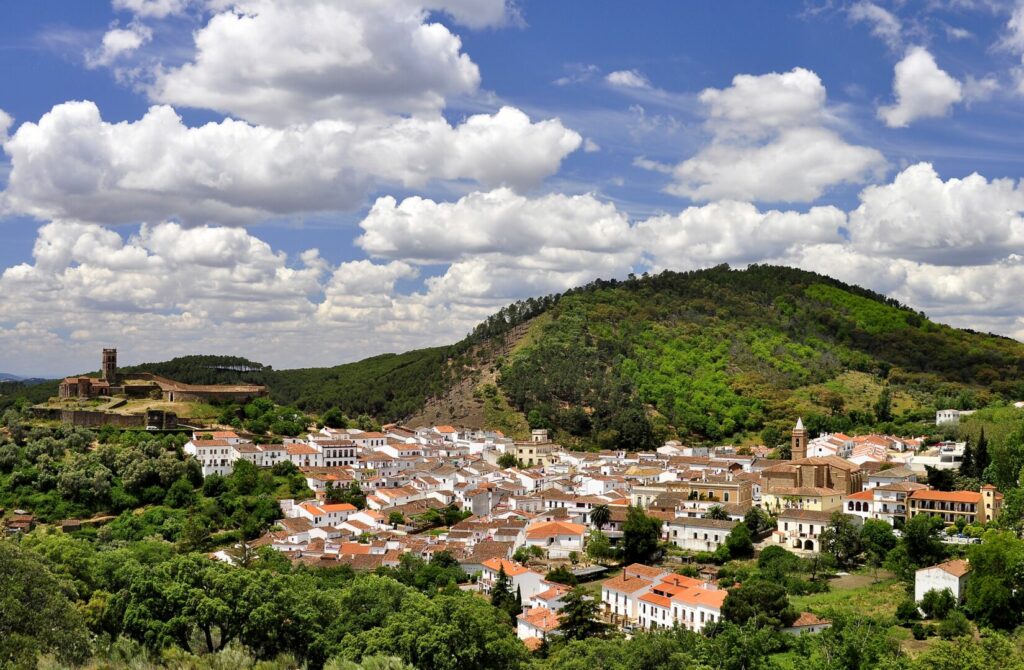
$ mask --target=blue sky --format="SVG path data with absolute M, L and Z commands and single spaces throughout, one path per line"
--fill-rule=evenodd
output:
M 91 369 L 101 346 L 119 346 L 126 363 L 200 352 L 241 354 L 282 367 L 332 364 L 376 353 L 450 342 L 505 302 L 627 272 L 766 262 L 799 265 L 888 293 L 948 323 L 1024 338 L 1024 320 L 1013 296 L 1024 286 L 1021 104 L 1024 12 L 1017 3 L 983 0 L 871 2 L 565 2 L 490 0 L 115 0 L 108 2 L 3 2 L 0 42 L 0 159 L 0 372 L 52 375 Z

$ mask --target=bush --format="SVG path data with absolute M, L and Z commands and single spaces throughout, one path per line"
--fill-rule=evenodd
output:
M 926 639 L 927 635 L 927 631 L 925 626 L 919 622 L 915 622 L 911 628 L 912 634 L 915 640 L 922 640 Z
M 938 627 L 938 634 L 944 639 L 951 639 L 966 636 L 971 634 L 971 625 L 964 614 L 962 612 L 954 610 L 942 621 Z
M 906 625 L 920 619 L 920 614 L 916 603 L 913 599 L 909 598 L 902 601 L 898 606 L 896 610 L 896 617 L 902 624 Z
M 921 602 L 921 609 L 929 618 L 942 619 L 956 606 L 956 600 L 949 589 L 938 590 L 932 589 L 925 594 Z

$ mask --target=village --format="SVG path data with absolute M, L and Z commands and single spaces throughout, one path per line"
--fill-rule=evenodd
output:
M 445 551 L 474 579 L 468 587 L 487 594 L 500 582 L 522 601 L 516 632 L 533 648 L 558 629 L 562 598 L 570 588 L 545 577 L 552 569 L 563 567 L 582 581 L 591 580 L 605 621 L 626 631 L 681 626 L 698 632 L 719 619 L 727 591 L 716 585 L 714 568 L 703 569 L 696 577 L 681 575 L 671 566 L 628 565 L 613 576 L 604 576 L 606 568 L 588 557 L 588 544 L 598 531 L 613 545 L 621 541 L 628 510 L 638 508 L 661 522 L 661 539 L 690 556 L 720 551 L 732 531 L 756 507 L 775 523 L 756 538 L 758 548 L 777 545 L 799 555 L 812 556 L 821 550 L 820 537 L 837 511 L 858 525 L 869 519 L 885 521 L 897 530 L 918 513 L 940 517 L 949 530 L 947 542 L 971 542 L 961 532 L 966 525 L 993 521 L 1000 513 L 1003 495 L 989 485 L 977 491 L 938 491 L 926 485 L 926 469 L 958 469 L 965 445 L 949 442 L 927 448 L 920 440 L 881 435 L 825 434 L 810 440 L 800 419 L 792 430 L 789 460 L 778 459 L 768 448 L 686 447 L 672 440 L 650 453 L 571 451 L 553 442 L 545 429 L 533 429 L 530 441 L 511 440 L 498 431 L 462 430 L 446 425 L 416 428 L 388 424 L 378 432 L 324 427 L 278 444 L 259 444 L 225 430 L 196 431 L 184 450 L 199 462 L 204 476 L 231 474 L 241 460 L 265 469 L 287 461 L 298 468 L 315 498 L 280 500 L 282 519 L 251 547 L 270 547 L 297 563 L 321 567 L 347 565 L 358 572 L 398 566 L 404 553 L 427 560 Z M 917 600 L 937 585 L 960 597 L 970 568 L 961 560 L 919 570 Z M 817 632 L 830 623 L 804 611 L 786 632 Z M 231 551 L 221 550 L 214 557 L 231 563 Z

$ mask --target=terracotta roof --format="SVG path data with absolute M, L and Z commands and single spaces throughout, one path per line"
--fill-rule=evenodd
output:
M 517 619 L 525 622 L 532 626 L 541 630 L 547 632 L 557 629 L 559 624 L 559 615 L 546 607 L 535 607 L 518 615 Z
M 916 490 L 908 497 L 913 500 L 920 500 L 961 503 L 980 503 L 982 499 L 981 493 L 972 491 L 952 491 L 948 492 L 932 490 Z
M 672 600 L 677 600 L 690 605 L 701 606 L 711 609 L 720 610 L 728 594 L 727 590 L 721 589 L 709 589 L 702 587 L 690 587 L 672 596 Z
M 833 512 L 812 510 L 791 509 L 787 509 L 777 514 L 778 518 L 812 521 L 829 521 Z
M 939 569 L 956 577 L 960 577 L 970 572 L 971 569 L 968 561 L 961 559 L 956 559 L 925 568 L 920 570 Z
M 634 563 L 624 568 L 624 574 L 628 574 L 634 576 L 638 576 L 653 580 L 661 576 L 665 571 L 660 568 L 649 566 L 638 563 Z
M 628 577 L 625 575 L 619 575 L 602 582 L 602 588 L 608 589 L 617 592 L 631 594 L 648 588 L 653 585 L 653 581 L 640 577 Z
M 527 530 L 527 539 L 535 539 L 549 537 L 557 535 L 574 535 L 581 536 L 587 531 L 584 525 L 558 521 L 551 521 L 534 525 Z
M 845 500 L 861 500 L 872 501 L 874 496 L 873 490 L 869 489 L 850 494 L 844 495 L 843 498 Z
M 793 623 L 790 627 L 803 627 L 819 625 L 831 625 L 831 621 L 826 619 L 822 619 L 810 612 L 802 612 L 798 618 Z
M 529 571 L 527 568 L 517 563 L 501 558 L 491 558 L 482 563 L 483 566 L 497 573 L 503 569 L 507 577 L 514 577 Z
M 639 600 L 655 605 L 668 609 L 671 605 L 671 602 L 669 598 L 664 596 L 658 595 L 654 593 L 647 593 L 640 597 Z

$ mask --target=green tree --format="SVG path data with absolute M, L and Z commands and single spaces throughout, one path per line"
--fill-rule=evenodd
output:
M 586 548 L 586 554 L 597 563 L 611 559 L 615 554 L 608 537 L 604 533 L 599 530 L 593 530 L 589 532 Z
M 89 654 L 89 635 L 79 610 L 69 600 L 61 583 L 48 568 L 41 557 L 21 549 L 11 541 L 0 540 L 0 666 L 20 669 L 35 669 L 37 655 L 51 652 L 67 663 L 81 663 Z
M 405 524 L 405 517 L 401 512 L 397 511 L 391 511 L 388 518 L 388 523 L 391 524 L 393 528 L 397 528 L 397 526 Z
M 838 511 L 833 513 L 828 524 L 822 532 L 820 538 L 822 551 L 832 556 L 838 566 L 845 569 L 853 566 L 861 552 L 860 531 L 853 522 L 851 518 Z
M 627 517 L 623 526 L 622 551 L 623 559 L 626 564 L 636 563 L 651 564 L 661 556 L 661 550 L 659 546 L 662 523 L 660 519 L 646 515 L 641 507 L 632 505 L 628 508 Z
M 877 399 L 873 406 L 873 411 L 878 422 L 887 422 L 892 420 L 892 396 L 890 388 L 887 383 L 881 390 Z
M 611 521 L 611 511 L 607 504 L 601 504 L 594 506 L 591 510 L 589 515 L 590 521 L 597 529 L 599 531 Z
M 560 634 L 566 640 L 580 640 L 604 635 L 608 630 L 608 625 L 600 621 L 598 617 L 600 603 L 588 595 L 581 588 L 575 587 L 562 597 L 563 606 L 560 612 L 561 617 L 559 627 Z
M 753 507 L 745 514 L 743 522 L 748 528 L 753 536 L 757 537 L 775 527 L 771 517 L 761 507 Z
M 752 557 L 754 553 L 754 547 L 750 531 L 748 527 L 745 523 L 738 523 L 732 530 L 726 538 L 724 546 L 730 558 L 735 559 Z
M 726 521 L 730 519 L 729 514 L 722 505 L 717 504 L 709 507 L 705 514 L 705 518 L 716 520 L 722 520 Z
M 491 590 L 491 604 L 495 607 L 507 613 L 514 621 L 516 617 L 521 611 L 521 603 L 517 602 L 516 596 L 512 592 L 512 584 L 505 571 L 501 565 L 494 584 Z
M 500 468 L 514 468 L 519 467 L 519 463 L 514 453 L 507 452 L 498 457 L 497 464 Z
M 576 586 L 578 583 L 578 579 L 567 566 L 561 565 L 552 569 L 546 574 L 545 579 L 550 582 L 554 582 L 570 586 Z
M 941 637 L 947 640 L 970 635 L 973 630 L 966 616 L 961 611 L 951 611 L 938 626 L 938 632 Z
M 935 590 L 937 589 L 931 589 L 924 594 L 920 604 L 920 608 L 928 618 L 944 619 L 956 605 L 956 600 L 952 593 L 949 589 Z
M 891 526 L 887 522 L 875 519 L 869 519 L 864 521 L 863 525 L 860 530 L 860 544 L 870 566 L 874 569 L 877 582 L 878 570 L 883 564 L 888 553 L 897 545 L 898 541 Z
M 1010 532 L 989 530 L 985 535 L 981 544 L 972 545 L 967 552 L 972 572 L 966 586 L 964 607 L 976 621 L 997 629 L 1012 629 L 1021 623 L 1021 614 L 1024 609 L 1024 541 L 1018 539 Z
M 973 472 L 975 477 L 979 478 L 983 478 L 986 470 L 991 463 L 991 459 L 988 449 L 988 441 L 986 437 L 984 427 L 982 427 L 979 436 L 974 456 L 974 463 Z
M 776 583 L 760 580 L 754 580 L 729 590 L 722 606 L 722 617 L 727 621 L 741 625 L 751 621 L 757 628 L 768 627 L 776 629 L 791 625 L 797 617 L 797 612 L 790 604 L 784 587 Z
M 331 487 L 327 489 L 326 496 L 328 501 L 332 503 L 347 503 L 352 505 L 361 510 L 366 508 L 366 497 L 357 481 L 351 481 L 348 486 Z

